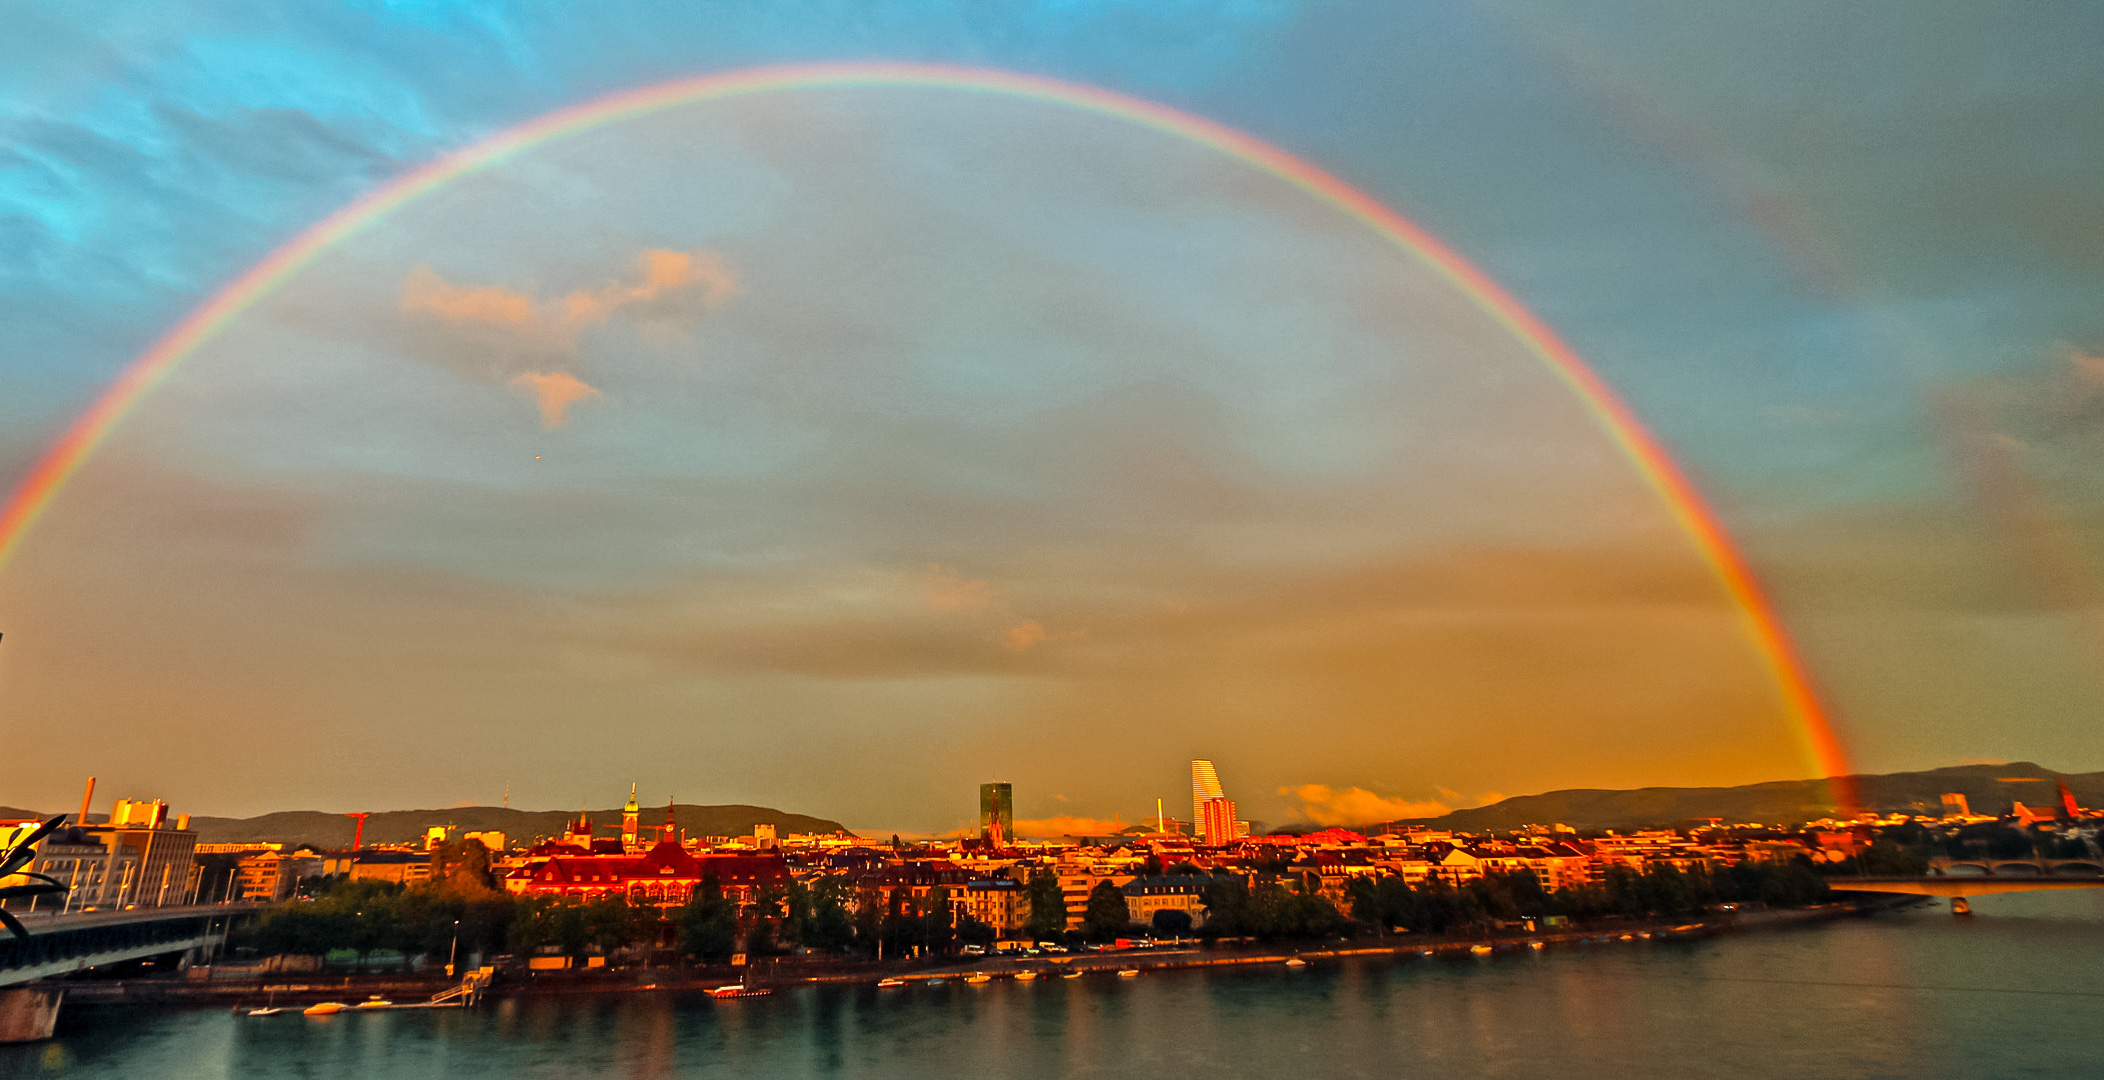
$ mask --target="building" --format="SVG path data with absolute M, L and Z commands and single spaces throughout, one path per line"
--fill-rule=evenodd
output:
M 1199 838 L 1214 843 L 1220 843 L 1225 841 L 1213 839 L 1205 830 L 1204 804 L 1208 799 L 1225 797 L 1214 763 L 1208 760 L 1193 760 L 1191 764 L 1193 799 L 1193 810 L 1192 821 Z
M 1182 911 L 1189 915 L 1193 928 L 1204 925 L 1206 913 L 1204 891 L 1213 879 L 1200 875 L 1172 875 L 1159 877 L 1138 878 L 1122 886 L 1121 891 L 1126 901 L 1130 922 L 1151 927 L 1156 913 L 1162 911 Z
M 1970 816 L 1968 797 L 1963 793 L 1943 793 L 1941 797 L 1941 804 L 1945 816 L 1964 817 Z
M 236 869 L 235 897 L 242 901 L 271 903 L 285 900 L 294 894 L 301 879 L 320 875 L 323 871 L 323 859 L 311 852 L 290 854 L 273 850 L 254 853 L 241 858 Z
M 1012 785 L 1006 781 L 980 784 L 980 839 L 992 848 L 1005 848 L 1014 840 Z
M 753 845 L 756 850 L 772 850 L 779 847 L 779 839 L 777 826 L 773 824 L 761 823 L 755 823 L 753 837 Z
M 368 849 L 358 852 L 348 865 L 346 877 L 352 881 L 368 880 L 389 882 L 409 886 L 420 884 L 429 880 L 431 875 L 431 854 L 423 851 L 381 850 Z
M 644 850 L 640 838 L 640 809 L 637 799 L 637 786 L 632 783 L 630 795 L 623 808 L 621 840 L 623 851 L 633 853 Z
M 977 921 L 991 927 L 1002 937 L 1018 936 L 1027 923 L 1029 910 L 1025 887 L 1013 878 L 999 877 L 977 879 L 966 882 L 958 906 L 961 911 Z
M 176 815 L 172 821 L 164 801 L 117 800 L 109 824 L 60 827 L 37 845 L 37 857 L 23 869 L 50 877 L 70 886 L 65 897 L 40 897 L 8 902 L 9 910 L 39 910 L 55 906 L 71 911 L 183 905 L 192 902 L 200 879 L 195 854 L 197 836 L 189 828 L 188 815 Z
M 785 886 L 792 880 L 785 861 L 779 853 L 748 855 L 690 854 L 682 845 L 670 806 L 658 843 L 639 856 L 568 845 L 544 845 L 550 852 L 544 860 L 522 867 L 504 882 L 508 891 L 527 896 L 555 896 L 580 902 L 619 897 L 634 905 L 667 908 L 686 904 L 705 881 L 713 881 L 723 894 L 740 904 L 754 903 L 764 891 Z
M 1218 845 L 1231 843 L 1246 836 L 1247 824 L 1238 820 L 1235 802 L 1223 796 L 1216 796 L 1204 800 L 1200 807 L 1200 833 L 1207 843 Z

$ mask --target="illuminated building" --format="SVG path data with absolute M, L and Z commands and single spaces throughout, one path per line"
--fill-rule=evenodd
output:
M 1245 825 L 1237 819 L 1235 802 L 1223 796 L 1215 796 L 1203 800 L 1200 806 L 1200 831 L 1206 842 L 1217 845 L 1231 843 L 1245 836 Z
M 685 905 L 704 881 L 713 879 L 726 896 L 741 904 L 753 903 L 763 890 L 787 885 L 791 879 L 785 860 L 778 854 L 740 855 L 693 855 L 682 847 L 672 808 L 668 806 L 666 821 L 658 843 L 639 856 L 573 844 L 543 845 L 550 854 L 540 862 L 523 867 L 504 882 L 508 891 L 524 896 L 555 896 L 580 902 L 619 897 L 633 905 L 667 907 Z M 583 821 L 585 836 L 589 837 L 589 821 Z
M 641 850 L 641 844 L 639 838 L 639 822 L 640 810 L 637 800 L 636 785 L 632 784 L 631 793 L 622 811 L 622 847 L 625 852 L 635 852 Z
M 117 800 L 109 824 L 61 827 L 38 845 L 37 857 L 23 869 L 46 875 L 70 886 L 65 898 L 32 898 L 30 902 L 9 902 L 10 910 L 35 910 L 57 904 L 64 910 L 113 909 L 190 904 L 200 879 L 195 857 L 197 835 L 189 829 L 189 815 L 176 815 L 171 824 L 165 801 Z
M 1013 839 L 1012 785 L 1005 782 L 980 784 L 980 838 L 993 848 L 1006 848 Z
M 1193 760 L 1191 764 L 1193 803 L 1192 822 L 1199 838 L 1211 840 L 1211 835 L 1205 829 L 1204 805 L 1207 799 L 1224 797 L 1224 792 L 1213 763 L 1208 760 Z M 1212 840 L 1217 843 L 1224 841 Z

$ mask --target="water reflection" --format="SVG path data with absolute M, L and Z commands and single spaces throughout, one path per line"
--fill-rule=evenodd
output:
M 1348 1076 L 1632 1080 L 1648 1077 L 1991 1077 L 2104 1075 L 2104 1053 L 2088 1033 L 2104 994 L 2104 910 L 2095 896 L 2001 898 L 1970 921 L 1938 911 L 1696 942 L 1644 942 L 1452 959 L 1317 963 L 1305 968 L 1224 969 L 946 986 L 805 988 L 731 1002 L 665 993 L 507 1000 L 476 1011 L 241 1019 L 222 1013 L 70 1009 L 55 1042 L 0 1049 L 0 1077 L 310 1078 L 601 1077 L 665 1080 L 705 1077 L 1148 1077 L 1202 1075 L 1208 1079 Z

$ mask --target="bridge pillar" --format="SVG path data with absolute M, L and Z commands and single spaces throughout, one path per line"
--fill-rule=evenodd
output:
M 52 1038 L 64 990 L 32 986 L 19 986 L 0 989 L 0 1044 L 36 1041 Z
M 1961 916 L 1971 914 L 1969 900 L 1964 897 L 1954 897 L 1952 900 L 1952 914 Z

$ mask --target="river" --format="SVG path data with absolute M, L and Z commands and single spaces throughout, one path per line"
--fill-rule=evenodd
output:
M 1981 898 L 1971 919 L 1952 918 L 1945 906 L 1694 941 L 1638 941 L 1450 959 L 1319 961 L 1305 968 L 1214 969 L 969 985 L 801 988 L 736 1002 L 652 994 L 508 999 L 467 1011 L 247 1019 L 220 1011 L 69 1008 L 54 1041 L 0 1049 L 0 1078 L 374 1078 L 805 1078 L 1271 1078 L 1384 1077 L 1633 1080 L 1640 1078 L 2062 1078 L 2104 1075 L 2104 891 Z

